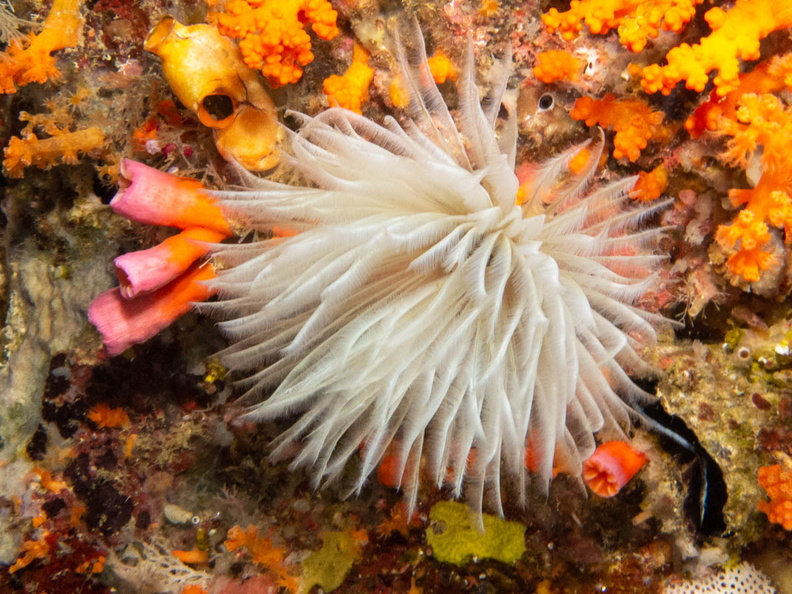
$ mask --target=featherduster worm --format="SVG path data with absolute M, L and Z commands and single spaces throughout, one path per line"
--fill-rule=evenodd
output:
M 410 119 L 401 124 L 388 117 L 381 125 L 344 109 L 330 109 L 315 117 L 292 114 L 302 122 L 283 164 L 305 181 L 302 186 L 248 177 L 248 189 L 213 193 L 226 217 L 243 227 L 264 232 L 276 227 L 296 230 L 296 235 L 239 245 L 218 245 L 214 253 L 219 275 L 208 283 L 221 299 L 198 307 L 226 319 L 220 326 L 235 343 L 222 354 L 230 368 L 247 372 L 246 419 L 261 420 L 290 416 L 296 420 L 279 438 L 273 454 L 276 458 L 298 451 L 292 464 L 312 466 L 315 483 L 337 479 L 352 458 L 359 465 L 353 490 L 358 490 L 387 453 L 410 504 L 415 505 L 420 471 L 479 509 L 485 504 L 501 512 L 502 480 L 513 501 L 524 501 L 529 477 L 546 489 L 556 456 L 576 476 L 595 447 L 594 432 L 606 429 L 618 436 L 632 413 L 631 404 L 649 397 L 626 374 L 652 372 L 636 351 L 656 340 L 654 325 L 665 319 L 633 305 L 656 280 L 655 267 L 664 258 L 648 252 L 660 229 L 638 230 L 641 219 L 668 203 L 634 204 L 628 199 L 635 177 L 593 190 L 588 187 L 601 155 L 602 142 L 572 148 L 536 170 L 523 204 L 515 205 L 519 183 L 515 175 L 516 127 L 513 108 L 504 123 L 498 117 L 509 74 L 510 54 L 498 64 L 501 75 L 482 104 L 475 81 L 472 47 L 458 82 L 460 106 L 456 123 L 431 77 L 419 32 L 413 47 L 399 52 L 402 76 L 410 95 Z M 587 164 L 571 173 L 568 162 L 585 147 Z M 527 446 L 536 465 L 530 474 L 525 465 Z

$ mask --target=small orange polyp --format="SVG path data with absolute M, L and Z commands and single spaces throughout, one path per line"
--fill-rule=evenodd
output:
M 207 553 L 209 552 L 195 548 L 190 550 L 173 550 L 172 554 L 183 563 L 190 565 L 202 565 L 207 563 L 209 558 Z
M 362 103 L 368 100 L 368 90 L 374 75 L 374 71 L 368 64 L 370 54 L 362 45 L 355 44 L 353 52 L 353 59 L 352 63 L 342 76 L 332 75 L 323 81 L 323 92 L 327 95 L 331 106 L 335 105 L 361 114 Z
M 399 489 L 402 479 L 403 471 L 398 454 L 386 454 L 382 459 L 377 469 L 377 477 L 379 484 L 383 485 L 390 488 Z
M 161 288 L 131 300 L 125 299 L 118 288 L 105 291 L 95 298 L 88 309 L 88 319 L 102 335 L 108 353 L 111 357 L 120 354 L 131 346 L 148 340 L 164 329 L 189 310 L 191 303 L 206 300 L 213 292 L 201 282 L 215 278 L 213 268 L 208 265 L 200 266 L 196 264 L 183 275 Z
M 125 158 L 121 163 L 120 190 L 109 204 L 115 212 L 127 218 L 141 223 L 174 227 L 182 229 L 200 227 L 216 231 L 228 237 L 232 234 L 228 223 L 212 199 L 201 191 L 205 187 L 196 180 L 184 178 L 169 174 Z
M 436 54 L 427 60 L 433 79 L 437 84 L 443 84 L 448 80 L 454 82 L 457 80 L 458 72 L 456 68 L 447 56 L 439 49 Z
M 583 464 L 583 479 L 590 489 L 596 494 L 602 497 L 607 498 L 615 496 L 647 462 L 646 456 L 642 453 L 635 450 L 627 443 L 623 441 L 609 441 L 598 446 L 593 454 Z

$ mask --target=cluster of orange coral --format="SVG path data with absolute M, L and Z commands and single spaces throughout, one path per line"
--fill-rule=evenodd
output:
M 770 501 L 762 501 L 757 504 L 758 509 L 766 514 L 770 522 L 782 525 L 785 530 L 792 530 L 792 471 L 783 469 L 779 464 L 758 468 L 758 482 L 770 498 Z
M 104 148 L 105 135 L 103 131 L 95 126 L 75 131 L 59 130 L 48 138 L 40 139 L 31 132 L 18 137 L 11 137 L 9 144 L 4 150 L 5 158 L 3 164 L 9 176 L 17 178 L 23 177 L 24 168 L 33 165 L 43 169 L 51 166 L 61 161 L 66 164 L 77 164 L 79 152 L 87 154 L 100 151 Z
M 311 50 L 311 38 L 304 28 L 309 22 L 313 31 L 319 38 L 329 40 L 338 35 L 339 31 L 336 25 L 337 14 L 328 0 L 232 0 L 225 2 L 221 0 L 210 0 L 210 6 L 222 5 L 223 11 L 213 10 L 209 13 L 209 21 L 216 25 L 221 34 L 240 40 L 239 46 L 246 64 L 253 69 L 261 70 L 273 88 L 299 81 L 303 72 L 303 67 L 313 61 L 314 56 Z
M 645 48 L 648 39 L 657 37 L 660 30 L 679 31 L 694 16 L 696 7 L 702 0 L 572 0 L 569 11 L 561 12 L 552 7 L 541 19 L 550 33 L 559 31 L 564 39 L 571 40 L 582 30 L 582 20 L 593 34 L 605 34 L 614 29 L 618 29 L 620 43 L 635 53 Z
M 719 96 L 716 89 L 712 92 L 709 100 L 698 107 L 685 123 L 685 127 L 693 138 L 697 138 L 707 131 L 714 132 L 721 128 L 722 117 L 733 122 L 737 120 L 737 113 L 738 103 L 744 94 L 755 93 L 759 94 L 774 93 L 783 90 L 786 85 L 785 80 L 789 67 L 792 63 L 792 54 L 785 56 L 777 57 L 759 64 L 751 71 L 740 75 L 738 86 L 733 90 L 724 96 Z
M 249 525 L 245 531 L 239 526 L 232 527 L 228 532 L 227 539 L 224 544 L 228 550 L 232 552 L 242 548 L 246 549 L 254 562 L 264 567 L 275 576 L 279 586 L 285 588 L 289 591 L 297 591 L 298 579 L 291 572 L 289 566 L 285 564 L 286 551 L 273 545 L 271 539 L 259 536 L 257 527 Z
M 776 260 L 775 255 L 762 248 L 771 241 L 770 226 L 784 229 L 787 243 L 791 241 L 792 209 L 790 202 L 792 157 L 788 152 L 788 136 L 792 131 L 792 109 L 774 94 L 786 89 L 792 89 L 792 53 L 761 62 L 750 72 L 739 75 L 736 87 L 724 96 L 719 96 L 717 87 L 712 93 L 710 100 L 701 105 L 685 122 L 686 128 L 694 139 L 707 131 L 720 133 L 730 138 L 723 156 L 728 163 L 743 168 L 748 167 L 757 151 L 761 151 L 761 176 L 753 188 L 744 190 L 732 190 L 728 196 L 735 207 L 744 206 L 732 224 L 720 226 L 715 238 L 729 256 L 727 262 L 730 273 L 752 282 L 759 280 L 762 272 L 772 266 Z
M 786 243 L 792 240 L 792 156 L 789 152 L 788 140 L 792 134 L 792 109 L 773 94 L 745 93 L 737 102 L 733 119 L 725 116 L 720 117 L 720 129 L 730 137 L 725 156 L 729 162 L 746 168 L 756 151 L 761 148 L 762 174 L 755 186 L 749 189 L 734 189 L 729 192 L 729 199 L 735 207 L 744 206 L 732 224 L 720 226 L 716 234 L 716 240 L 729 255 L 727 265 L 731 273 L 751 282 L 758 281 L 762 272 L 772 266 L 777 258 L 764 248 L 771 240 L 770 226 L 784 229 Z
M 537 57 L 537 63 L 533 70 L 534 76 L 539 80 L 547 84 L 561 80 L 575 80 L 579 75 L 585 66 L 585 61 L 566 51 L 562 50 L 550 50 L 540 53 Z
M 89 127 L 72 131 L 74 117 L 70 107 L 78 105 L 86 98 L 87 89 L 78 89 L 76 93 L 69 98 L 68 104 L 59 104 L 55 101 L 48 101 L 49 113 L 41 113 L 33 114 L 23 111 L 19 113 L 19 120 L 27 123 L 18 137 L 11 137 L 8 146 L 4 149 L 5 159 L 3 164 L 9 177 L 21 178 L 26 167 L 33 165 L 43 169 L 61 163 L 76 164 L 80 153 L 95 156 L 101 155 L 103 160 L 112 163 L 116 157 L 106 154 L 105 145 L 106 136 L 103 130 L 97 127 Z M 40 138 L 36 132 L 47 134 L 49 138 Z
M 639 178 L 633 189 L 637 195 L 637 199 L 644 202 L 652 201 L 660 197 L 666 190 L 668 183 L 668 171 L 664 165 L 660 164 L 651 171 L 647 172 L 643 171 L 639 172 Z
M 737 0 L 729 12 L 715 6 L 706 13 L 705 18 L 714 32 L 693 46 L 684 43 L 670 51 L 666 57 L 667 65 L 663 66 L 655 64 L 645 67 L 641 84 L 646 92 L 653 93 L 659 91 L 668 95 L 679 81 L 685 80 L 687 88 L 701 92 L 708 82 L 710 72 L 718 69 L 718 75 L 713 78 L 717 95 L 723 97 L 739 86 L 740 60 L 757 60 L 760 55 L 760 41 L 774 31 L 792 26 L 792 5 L 785 0 Z
M 577 100 L 574 107 L 570 113 L 575 120 L 584 120 L 587 126 L 593 126 L 598 124 L 604 127 L 613 127 L 615 131 L 613 156 L 617 159 L 626 157 L 631 161 L 636 161 L 640 155 L 641 150 L 647 146 L 647 142 L 657 131 L 663 120 L 663 112 L 653 111 L 645 101 L 637 99 L 622 100 L 618 99 L 611 93 L 600 100 L 585 96 Z
M 713 31 L 694 45 L 684 43 L 668 52 L 665 65 L 651 64 L 640 71 L 642 88 L 647 92 L 668 94 L 683 80 L 688 89 L 701 92 L 709 82 L 711 72 L 714 86 L 711 96 L 684 124 L 694 139 L 707 131 L 716 131 L 730 137 L 724 159 L 731 164 L 747 169 L 755 152 L 761 151 L 761 177 L 752 189 L 730 191 L 729 196 L 734 207 L 743 207 L 733 222 L 717 229 L 716 240 L 727 256 L 727 267 L 734 276 L 750 282 L 760 281 L 762 273 L 779 262 L 780 243 L 773 241 L 772 227 L 783 229 L 786 242 L 792 242 L 792 174 L 792 157 L 788 157 L 787 139 L 792 132 L 792 109 L 776 94 L 785 89 L 792 89 L 792 54 L 774 58 L 758 65 L 748 73 L 740 73 L 741 61 L 759 59 L 760 41 L 774 31 L 792 26 L 792 6 L 785 0 L 736 0 L 728 11 L 716 6 L 703 15 Z M 562 12 L 552 9 L 541 18 L 550 32 L 559 31 L 567 41 L 576 36 L 585 23 L 592 33 L 604 33 L 618 27 L 620 42 L 634 52 L 642 50 L 649 38 L 655 37 L 660 29 L 680 31 L 692 17 L 700 0 L 572 0 L 569 11 Z M 583 97 L 576 104 L 572 116 L 591 125 L 613 126 L 616 131 L 614 156 L 636 160 L 648 139 L 655 135 L 662 120 L 661 112 L 651 112 L 647 104 L 641 100 L 617 101 L 610 95 L 599 101 Z M 667 181 L 665 172 L 642 173 L 638 186 L 644 197 L 657 195 Z M 563 65 L 551 67 L 540 64 L 536 73 L 552 81 Z
M 58 50 L 76 46 L 79 41 L 79 36 L 83 23 L 80 13 L 81 0 L 54 0 L 51 10 L 44 22 L 40 33 L 29 36 L 26 42 L 12 41 L 7 51 L 0 55 L 0 93 L 14 93 L 18 87 L 33 83 L 42 83 L 59 77 L 60 73 L 51 54 Z
M 360 114 L 363 102 L 368 99 L 368 90 L 374 74 L 373 70 L 368 64 L 370 54 L 359 44 L 355 44 L 353 52 L 353 59 L 352 63 L 343 75 L 333 75 L 324 80 L 323 91 L 327 96 L 331 105 L 337 105 Z

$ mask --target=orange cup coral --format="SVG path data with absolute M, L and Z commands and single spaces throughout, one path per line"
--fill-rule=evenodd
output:
M 614 497 L 647 462 L 646 455 L 635 450 L 627 443 L 623 441 L 609 441 L 598 446 L 594 453 L 583 464 L 583 479 L 590 489 L 596 494 L 605 498 Z

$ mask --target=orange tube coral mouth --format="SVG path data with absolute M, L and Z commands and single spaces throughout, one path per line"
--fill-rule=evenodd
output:
M 627 443 L 623 441 L 609 441 L 598 446 L 594 453 L 583 464 L 583 479 L 590 489 L 596 494 L 606 499 L 617 495 L 621 490 L 646 463 L 647 459 L 645 455 L 635 450 Z

